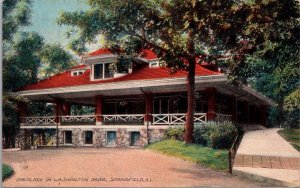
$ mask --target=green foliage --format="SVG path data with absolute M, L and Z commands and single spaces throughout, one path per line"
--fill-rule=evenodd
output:
M 207 125 L 195 125 L 194 129 L 193 142 L 193 143 L 200 144 L 204 146 L 207 146 L 208 144 L 209 136 L 208 132 L 209 134 L 209 126 Z
M 3 38 L 4 42 L 10 41 L 18 30 L 20 26 L 24 26 L 29 25 L 30 22 L 31 12 L 30 8 L 31 2 L 30 0 L 5 0 L 2 7 L 3 13 L 3 23 L 2 21 L 3 29 Z
M 164 135 L 164 139 L 182 140 L 181 141 L 183 140 L 184 131 L 184 127 L 182 126 L 178 126 L 176 127 L 169 127 L 169 128 L 165 130 Z
M 30 24 L 31 11 L 30 10 L 31 1 L 27 0 L 5 0 L 3 3 L 3 77 L 3 127 L 3 137 L 5 137 L 6 143 L 4 143 L 4 147 L 14 147 L 14 138 L 19 129 L 18 124 L 17 107 L 17 103 L 26 99 L 21 99 L 18 97 L 11 96 L 9 93 L 18 89 L 28 84 L 31 84 L 38 81 L 41 67 L 47 70 L 47 75 L 51 75 L 53 73 L 64 70 L 70 66 L 71 56 L 62 49 L 61 47 L 53 45 L 45 45 L 44 40 L 41 36 L 33 32 L 31 33 L 19 32 L 19 30 L 22 26 L 26 26 Z M 39 109 L 38 113 L 42 113 L 47 114 L 48 112 L 46 107 L 42 108 L 39 104 L 36 109 Z
M 230 148 L 233 142 L 235 137 L 237 134 L 237 130 L 235 126 L 230 122 L 217 123 L 213 122 L 208 122 L 207 124 L 203 125 L 196 125 L 194 129 L 193 138 L 193 143 L 197 144 L 201 144 L 202 146 L 206 146 L 217 149 L 226 149 Z M 176 127 L 170 127 L 165 131 L 164 135 L 164 139 L 169 139 L 182 141 L 183 140 L 184 128 L 183 126 L 180 126 Z
M 237 135 L 235 126 L 230 122 L 225 122 L 223 123 L 207 125 L 208 129 L 208 146 L 217 149 L 229 149 L 231 146 L 233 142 L 236 135 Z
M 300 109 L 300 90 L 298 87 L 294 92 L 290 93 L 286 98 L 285 96 L 284 103 L 284 109 L 288 111 L 293 111 L 299 109 Z
M 183 142 L 174 140 L 165 140 L 163 141 L 157 142 L 152 144 L 147 147 L 148 148 L 152 150 L 160 152 L 164 154 L 181 158 L 185 160 L 191 161 L 198 164 L 211 168 L 215 170 L 221 170 L 223 171 L 228 169 L 228 152 L 224 150 L 217 150 L 201 146 L 201 145 L 194 144 L 190 144 L 188 145 Z
M 2 164 L 2 181 L 11 176 L 14 172 L 12 168 L 10 166 L 3 163 Z
M 40 70 L 40 74 L 45 78 L 61 72 L 66 70 L 75 65 L 71 63 L 72 57 L 69 53 L 64 50 L 60 45 L 48 45 L 50 44 L 43 46 L 39 54 L 39 56 L 43 65 L 42 69 Z

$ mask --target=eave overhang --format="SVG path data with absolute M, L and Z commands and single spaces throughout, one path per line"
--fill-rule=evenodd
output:
M 141 96 L 144 92 L 155 93 L 162 93 L 173 92 L 186 91 L 186 77 L 179 77 L 177 78 L 151 79 L 137 80 L 124 81 L 104 83 L 73 86 L 52 88 L 46 89 L 21 91 L 13 93 L 13 95 L 20 95 L 26 97 L 30 100 L 43 100 L 41 101 L 53 100 L 53 98 L 62 98 L 67 99 L 71 101 L 77 98 L 91 98 L 96 95 L 111 96 L 140 94 Z M 258 92 L 247 86 L 236 87 L 229 84 L 226 75 L 220 74 L 222 75 L 196 76 L 195 79 L 195 85 L 197 90 L 203 90 L 208 87 L 215 87 L 219 92 L 228 94 L 236 96 L 237 98 L 242 96 L 241 100 L 247 100 L 248 97 L 254 102 L 269 106 L 275 106 L 276 103 Z

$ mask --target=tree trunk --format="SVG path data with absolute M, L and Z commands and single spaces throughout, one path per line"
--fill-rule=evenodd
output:
M 186 116 L 185 133 L 184 137 L 185 141 L 186 144 L 192 143 L 193 138 L 194 124 L 194 112 L 195 84 L 195 49 L 193 39 L 193 32 L 191 29 L 188 34 L 189 39 L 188 42 L 187 46 L 190 57 L 188 58 L 189 64 L 187 80 L 187 91 L 188 103 L 188 107 Z

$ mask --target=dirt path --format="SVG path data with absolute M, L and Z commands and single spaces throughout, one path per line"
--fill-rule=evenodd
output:
M 40 187 L 47 186 L 56 187 L 54 186 L 99 187 L 103 186 L 108 187 L 115 186 L 138 187 L 144 186 L 151 187 L 188 187 L 203 186 L 226 187 L 259 187 L 260 184 L 244 180 L 225 172 L 217 172 L 174 157 L 169 157 L 152 151 L 140 149 L 114 149 L 106 148 L 96 149 L 92 148 L 76 149 L 70 148 L 68 149 L 34 150 L 29 151 L 3 152 L 3 161 L 14 168 L 15 174 L 10 178 L 4 181 L 4 186 L 21 186 Z

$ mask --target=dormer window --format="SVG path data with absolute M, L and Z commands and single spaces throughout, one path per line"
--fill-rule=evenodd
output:
M 72 71 L 71 72 L 71 76 L 76 76 L 83 75 L 84 71 L 85 70 L 74 70 Z
M 153 62 L 149 62 L 149 66 L 150 68 L 159 67 L 159 62 L 157 61 L 151 61 Z
M 92 74 L 92 78 L 95 80 L 101 79 L 105 79 L 113 77 L 113 72 L 110 68 L 111 63 L 96 63 L 98 64 L 94 64 L 92 70 L 93 68 Z

